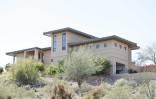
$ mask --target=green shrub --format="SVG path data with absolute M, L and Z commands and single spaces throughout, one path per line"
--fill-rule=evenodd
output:
M 3 68 L 1 66 L 0 69 L 0 75 L 3 71 Z
M 97 70 L 96 75 L 105 74 L 109 74 L 111 66 L 110 62 L 103 57 L 99 56 L 93 58 L 93 62 L 95 63 L 95 66 L 101 66 L 100 72 L 99 70 L 98 72 Z
M 59 73 L 63 73 L 64 71 L 64 60 L 62 60 L 58 62 Z
M 59 73 L 59 69 L 57 65 L 52 64 L 50 65 L 46 68 L 45 74 L 54 76 L 55 75 Z
M 36 61 L 35 60 L 34 65 L 36 68 L 37 69 L 39 69 L 37 70 L 43 72 L 44 70 L 44 64 L 42 62 Z
M 72 54 L 68 56 L 67 57 L 64 61 L 64 65 L 65 69 L 64 74 L 65 75 L 67 79 L 76 81 L 78 84 L 79 86 L 79 88 L 84 80 L 85 79 L 89 76 L 91 76 L 91 75 L 96 73 L 96 71 L 97 71 L 101 68 L 99 67 L 94 65 L 93 60 L 92 62 L 92 57 L 93 57 L 90 53 L 82 50 L 83 51 L 74 52 L 70 53 Z
M 25 60 L 21 60 L 17 62 L 18 63 L 12 65 L 11 68 L 10 73 L 11 71 L 12 77 L 12 78 L 20 84 L 24 84 L 24 85 L 28 84 L 32 84 L 37 81 L 38 77 L 39 77 L 38 75 L 38 71 L 36 67 L 36 61 L 28 59 L 23 59 Z

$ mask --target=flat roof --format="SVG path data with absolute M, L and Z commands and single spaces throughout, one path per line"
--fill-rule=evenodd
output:
M 79 35 L 81 35 L 85 37 L 93 39 L 98 38 L 94 36 L 87 33 L 85 33 L 81 31 L 68 27 L 65 28 L 59 29 L 46 32 L 43 33 L 43 35 L 49 36 L 54 33 L 66 32 L 70 32 L 75 33 Z
M 138 44 L 135 43 L 130 41 L 115 35 L 111 35 L 113 36 L 110 36 L 99 38 L 89 40 L 80 42 L 70 43 L 67 45 L 72 46 L 77 46 L 86 44 L 99 42 L 102 41 L 112 40 L 116 40 L 123 43 L 128 45 L 132 50 L 139 49 L 140 47 L 136 45 Z
M 16 56 L 16 54 L 21 53 L 25 51 L 32 51 L 36 49 L 44 51 L 49 50 L 52 48 L 50 47 L 41 48 L 37 47 L 31 47 L 33 48 L 29 48 L 15 51 L 9 52 L 6 53 L 6 55 L 12 56 Z

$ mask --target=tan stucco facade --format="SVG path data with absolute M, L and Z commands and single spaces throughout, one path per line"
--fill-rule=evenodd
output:
M 51 54 L 54 63 L 58 62 L 58 61 L 63 59 L 64 58 L 68 55 L 69 49 L 68 45 L 66 45 L 67 50 L 66 48 L 66 50 L 62 50 L 62 33 L 57 33 L 55 34 L 57 38 L 57 47 L 55 53 L 52 49 L 52 56 Z M 84 41 L 86 41 L 90 39 L 83 36 L 73 33 L 69 32 L 66 32 L 67 44 L 70 43 Z M 53 35 L 51 35 L 51 44 L 52 44 L 51 48 L 53 49 Z

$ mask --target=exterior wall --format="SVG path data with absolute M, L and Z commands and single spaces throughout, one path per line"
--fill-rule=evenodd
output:
M 24 58 L 24 53 L 25 52 L 16 54 L 16 58 L 15 61 L 17 61 L 23 58 Z
M 57 62 L 63 58 L 61 57 L 63 57 L 67 55 L 67 51 L 68 49 L 66 45 L 66 50 L 62 50 L 62 33 L 57 33 L 55 34 L 57 37 L 56 41 L 57 43 L 56 51 L 54 53 L 53 48 L 53 34 L 51 37 L 51 45 L 52 43 L 51 48 L 51 58 L 52 58 L 54 63 L 58 63 Z M 67 35 L 67 34 L 66 33 L 66 35 Z M 67 40 L 67 42 L 68 42 L 68 41 Z
M 68 40 L 68 43 L 76 42 L 80 42 L 85 41 L 90 39 L 88 38 L 74 33 L 68 32 L 67 36 Z
M 44 64 L 50 64 L 51 62 L 51 50 L 46 50 L 48 51 L 43 51 L 44 57 L 43 55 L 43 60 Z
M 51 49 L 45 51 L 41 51 L 37 50 L 35 54 L 35 50 L 31 52 L 24 52 L 16 54 L 16 61 L 17 61 L 23 58 L 31 58 L 39 60 L 39 53 L 43 53 L 44 57 L 43 55 L 43 60 L 44 64 L 50 64 L 51 62 Z
M 73 50 L 83 49 L 87 49 L 88 51 L 93 52 L 93 54 L 97 55 L 101 55 L 103 56 L 110 61 L 113 66 L 112 69 L 113 74 L 117 73 L 116 72 L 116 62 L 120 63 L 125 64 L 125 67 L 128 68 L 128 64 L 130 60 L 129 61 L 128 55 L 129 57 L 128 45 L 125 44 L 114 40 L 110 40 L 108 41 L 103 41 L 95 43 L 87 44 L 73 47 Z M 100 45 L 100 47 L 98 48 L 96 48 L 96 45 Z M 108 45 L 106 46 L 108 47 L 104 47 L 104 44 Z M 115 42 L 117 45 L 117 47 L 115 47 Z M 120 50 L 120 46 L 121 44 L 122 48 Z M 126 51 L 125 49 L 126 46 Z
M 53 52 L 53 35 L 51 35 L 51 45 L 52 43 L 51 47 L 52 49 L 51 53 L 54 53 L 51 55 L 54 63 L 56 63 L 60 60 L 61 60 L 65 57 L 67 56 L 69 49 L 68 51 L 68 47 L 66 44 L 66 50 L 62 50 L 62 33 L 57 33 L 55 34 L 57 37 L 57 45 L 56 50 L 57 51 Z M 66 32 L 66 39 L 68 41 L 66 41 L 68 45 L 68 43 L 77 42 L 89 40 L 90 39 L 83 36 L 73 33 L 69 32 Z

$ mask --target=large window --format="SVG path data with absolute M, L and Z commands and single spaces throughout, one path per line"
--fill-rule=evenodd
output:
M 100 45 L 98 43 L 96 46 L 96 49 L 100 48 Z
M 53 36 L 53 52 L 57 51 L 56 50 L 57 44 L 57 37 L 55 33 Z
M 107 43 L 104 43 L 104 47 L 107 47 Z
M 62 50 L 66 50 L 66 33 L 62 33 Z

